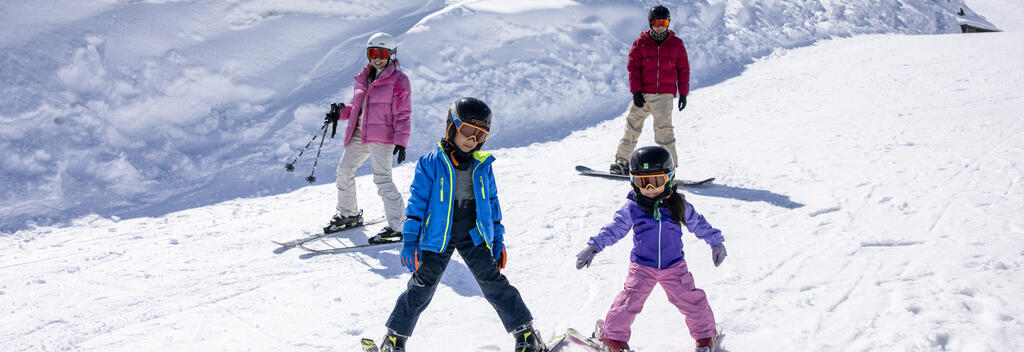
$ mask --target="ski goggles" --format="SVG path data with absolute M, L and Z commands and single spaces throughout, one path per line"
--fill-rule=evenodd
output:
M 472 139 L 477 143 L 483 143 L 486 139 L 489 133 L 488 131 L 480 127 L 467 123 L 465 123 L 452 111 L 451 116 L 454 126 L 458 132 L 468 139 Z
M 671 180 L 674 175 L 673 171 L 668 173 L 637 175 L 631 175 L 631 180 L 639 189 L 656 189 L 665 185 Z
M 650 21 L 650 25 L 653 27 L 668 27 L 670 20 L 668 19 L 655 19 Z
M 375 58 L 384 59 L 390 59 L 390 50 L 385 48 L 373 47 L 371 48 L 367 48 L 367 58 L 371 60 Z

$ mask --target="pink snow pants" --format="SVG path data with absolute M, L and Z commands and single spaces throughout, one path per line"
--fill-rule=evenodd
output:
M 624 341 L 628 342 L 631 334 L 631 325 L 636 317 L 641 311 L 646 300 L 656 284 L 660 284 L 665 291 L 670 302 L 683 314 L 691 336 L 695 340 L 716 336 L 714 316 L 703 290 L 696 288 L 692 276 L 688 271 L 685 260 L 683 260 L 665 269 L 657 269 L 631 262 L 629 268 L 624 288 L 616 297 L 606 316 L 601 338 Z

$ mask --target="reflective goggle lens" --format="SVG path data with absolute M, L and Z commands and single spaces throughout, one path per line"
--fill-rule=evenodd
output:
M 631 175 L 632 181 L 637 187 L 643 189 L 654 189 L 662 186 L 668 183 L 670 176 L 669 174 L 655 174 L 651 175 Z
M 390 50 L 383 48 L 367 48 L 367 58 L 370 59 L 377 58 L 384 59 L 388 59 L 390 56 Z
M 656 19 L 651 21 L 651 26 L 656 27 L 667 27 L 669 24 L 670 20 L 668 19 Z
M 481 143 L 485 141 L 488 135 L 487 131 L 479 127 L 466 123 L 461 123 L 460 121 L 458 128 L 457 127 L 458 132 L 468 139 L 474 139 L 477 143 Z

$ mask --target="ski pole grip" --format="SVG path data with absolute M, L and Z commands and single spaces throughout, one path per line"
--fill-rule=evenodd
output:
M 331 137 L 334 138 L 336 134 L 337 124 L 339 118 L 340 111 L 344 106 L 345 104 L 331 103 L 331 107 L 330 114 L 334 117 L 332 127 Z

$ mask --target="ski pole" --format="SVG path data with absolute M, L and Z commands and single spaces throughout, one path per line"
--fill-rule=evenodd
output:
M 325 123 L 323 130 L 323 135 L 315 157 L 313 167 L 310 175 L 306 179 L 308 183 L 314 183 L 316 180 L 315 176 L 314 176 L 320 153 L 322 149 L 323 143 L 326 138 L 327 128 Z
M 317 134 L 314 133 L 313 137 L 293 160 L 292 162 L 286 163 L 286 171 L 290 172 L 294 171 L 294 165 L 297 161 L 302 155 L 309 147 L 313 141 L 317 138 Z M 326 123 L 320 128 L 325 131 L 326 131 L 327 124 Z

